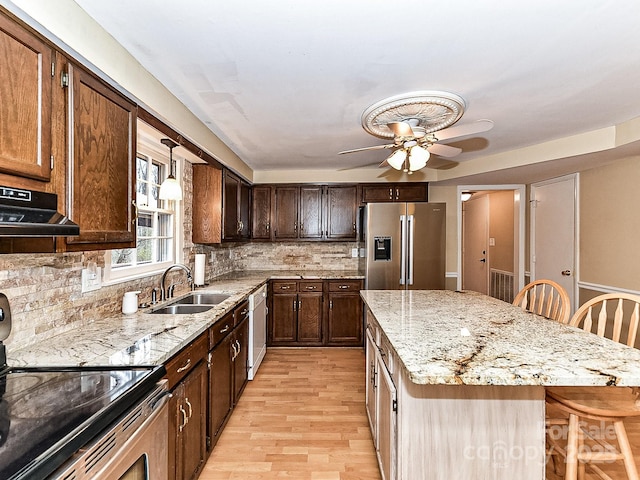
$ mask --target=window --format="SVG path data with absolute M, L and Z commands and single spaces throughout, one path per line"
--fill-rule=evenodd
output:
M 136 164 L 136 192 L 137 218 L 136 233 L 137 243 L 136 248 L 116 249 L 107 252 L 105 259 L 105 282 L 116 281 L 122 278 L 130 278 L 160 271 L 172 264 L 176 263 L 177 241 L 175 203 L 158 199 L 161 180 L 166 178 L 169 169 L 168 158 L 164 158 L 159 154 L 147 153 L 140 146 Z

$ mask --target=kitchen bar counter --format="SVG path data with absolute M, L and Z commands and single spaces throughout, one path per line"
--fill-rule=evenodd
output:
M 270 279 L 299 279 L 312 278 L 333 279 L 364 278 L 360 273 L 353 271 L 243 271 L 230 273 L 215 278 L 206 287 L 198 288 L 196 292 L 217 292 L 229 294 L 229 298 L 204 313 L 174 315 L 149 313 L 152 309 L 172 302 L 187 294 L 180 295 L 131 315 L 117 315 L 106 318 L 95 318 L 82 327 L 58 335 L 44 342 L 19 350 L 7 348 L 8 364 L 14 366 L 54 366 L 159 365 L 165 362 L 194 340 L 208 328 Z
M 640 350 L 531 314 L 502 301 L 470 291 L 459 292 L 435 291 L 362 291 L 361 295 L 405 368 L 411 381 L 418 384 L 585 386 L 603 386 L 607 385 L 640 386 Z
M 360 291 L 367 309 L 367 408 L 382 470 L 387 478 L 395 480 L 456 480 L 481 479 L 504 480 L 543 480 L 545 476 L 545 386 L 640 386 L 640 351 L 574 328 L 522 311 L 519 307 L 473 292 L 433 291 Z

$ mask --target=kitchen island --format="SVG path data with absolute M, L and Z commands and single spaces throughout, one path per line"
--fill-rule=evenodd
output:
M 447 480 L 462 479 L 543 479 L 545 465 L 544 386 L 640 386 L 640 351 L 523 311 L 507 303 L 473 292 L 433 291 L 361 291 L 367 309 L 367 407 L 384 478 L 403 480 L 430 479 Z

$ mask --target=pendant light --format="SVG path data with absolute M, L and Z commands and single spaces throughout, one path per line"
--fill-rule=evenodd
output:
M 430 157 L 428 150 L 420 146 L 415 146 L 410 149 L 409 158 L 409 169 L 411 172 L 419 170 L 425 167 Z
M 181 187 L 175 176 L 175 162 L 172 156 L 172 151 L 178 144 L 167 138 L 161 139 L 161 143 L 168 147 L 170 151 L 170 166 L 169 175 L 161 185 L 160 187 L 159 198 L 163 200 L 182 200 L 183 196 Z

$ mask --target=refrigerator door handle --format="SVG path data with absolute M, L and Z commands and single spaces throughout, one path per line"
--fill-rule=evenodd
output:
M 413 262 L 414 254 L 414 215 L 408 215 L 407 227 L 408 233 L 408 237 L 407 260 L 408 268 L 407 285 L 413 285 L 413 277 L 414 267 Z
M 405 285 L 406 274 L 407 254 L 406 229 L 406 225 L 407 215 L 400 215 L 400 240 L 401 248 L 400 271 L 400 285 Z

